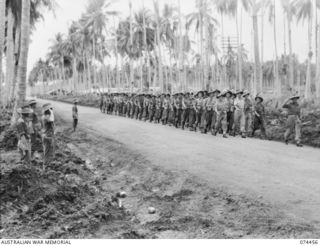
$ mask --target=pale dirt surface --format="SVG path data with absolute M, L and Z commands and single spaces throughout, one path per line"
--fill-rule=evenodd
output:
M 80 126 L 92 130 L 97 134 L 117 141 L 123 144 L 131 150 L 144 156 L 146 160 L 156 166 L 178 172 L 186 171 L 212 187 L 226 190 L 238 195 L 245 195 L 268 203 L 292 217 L 318 226 L 320 219 L 320 150 L 310 147 L 298 148 L 292 145 L 287 146 L 282 143 L 252 139 L 230 138 L 224 139 L 219 136 L 215 137 L 168 127 L 100 113 L 98 109 L 79 106 L 79 118 Z M 58 102 L 51 102 L 56 112 L 69 123 L 71 122 L 71 109 L 72 105 Z M 93 146 L 92 151 L 97 147 Z
M 150 151 L 143 150 L 144 155 L 136 148 L 129 148 L 126 141 L 122 142 L 111 139 L 98 131 L 89 129 L 83 124 L 75 134 L 71 130 L 70 123 L 62 121 L 60 115 L 69 115 L 69 107 L 62 105 L 60 114 L 56 106 L 57 138 L 57 151 L 53 162 L 41 173 L 41 160 L 34 160 L 30 168 L 19 165 L 19 156 L 15 150 L 5 151 L 0 148 L 1 179 L 0 186 L 1 213 L 0 238 L 319 238 L 320 234 L 319 225 L 316 221 L 306 220 L 288 215 L 287 211 L 278 205 L 275 205 L 253 190 L 249 194 L 241 187 L 233 188 L 232 183 L 218 183 L 216 179 L 208 180 L 203 174 L 183 167 L 194 164 L 185 159 L 178 167 L 173 165 L 179 161 L 168 155 L 163 166 L 152 155 L 146 156 Z M 122 209 L 112 198 L 119 191 L 126 191 L 127 197 L 122 200 Z M 148 207 L 155 207 L 155 214 L 148 214 Z M 193 134 L 199 137 L 199 143 L 208 136 Z M 161 126 L 150 125 L 156 131 Z M 108 121 L 103 114 L 101 121 Z M 96 118 L 101 116 L 96 110 Z M 124 119 L 113 119 L 128 122 Z M 171 130 L 163 127 L 163 131 Z M 180 130 L 177 134 L 185 134 Z M 172 156 L 172 151 L 166 152 Z M 198 159 L 203 160 L 203 156 Z

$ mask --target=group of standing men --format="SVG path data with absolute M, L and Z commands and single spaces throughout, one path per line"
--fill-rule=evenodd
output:
M 242 90 L 234 91 L 226 89 L 222 91 L 217 89 L 212 91 L 200 91 L 193 93 L 157 94 L 151 94 L 109 93 L 101 95 L 100 104 L 100 110 L 104 113 L 117 115 L 172 126 L 183 129 L 187 128 L 191 131 L 199 131 L 205 134 L 209 132 L 214 136 L 221 132 L 224 138 L 239 135 L 243 138 L 254 135 L 257 130 L 261 131 L 260 138 L 266 138 L 265 120 L 265 108 L 263 104 L 264 98 L 259 95 L 255 96 L 253 101 L 250 96 L 249 92 Z M 297 102 L 298 97 L 293 97 L 283 106 L 292 109 L 290 114 L 294 113 L 296 115 L 291 117 L 291 125 L 288 121 L 285 137 L 286 142 L 294 127 L 300 129 L 297 120 L 299 106 Z M 297 146 L 302 146 L 300 142 L 300 132 L 296 130 L 296 142 Z
M 44 167 L 50 163 L 53 158 L 54 154 L 54 145 L 55 147 L 54 138 L 54 115 L 53 110 L 50 104 L 44 104 L 41 110 L 37 108 L 37 102 L 34 100 L 30 100 L 17 110 L 19 116 L 16 125 L 18 136 L 18 149 L 21 156 L 21 160 L 26 164 L 30 164 L 31 157 L 36 150 L 37 142 L 41 140 L 43 148 Z

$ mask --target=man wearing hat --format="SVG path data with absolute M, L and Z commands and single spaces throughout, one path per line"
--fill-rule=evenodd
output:
M 149 110 L 148 108 L 149 114 L 148 112 L 149 118 L 149 122 L 151 123 L 154 119 L 155 112 L 156 100 L 156 96 L 153 94 L 152 93 L 149 103 Z
M 177 95 L 175 94 L 173 94 L 171 98 L 169 100 L 169 107 L 168 118 L 169 126 L 171 126 L 175 124 L 175 120 L 176 116 L 175 115 L 176 111 L 175 104 L 175 100 Z
M 30 130 L 31 138 L 31 154 L 33 154 L 36 150 L 37 143 L 37 139 L 39 136 L 39 142 L 40 140 L 40 135 L 39 133 L 41 129 L 41 125 L 38 117 L 36 104 L 37 104 L 36 100 L 32 99 L 34 100 L 30 100 L 27 105 L 32 109 L 33 113 L 30 114 L 31 119 L 31 123 L 32 125 Z
M 74 101 L 74 104 L 72 108 L 72 112 L 73 124 L 73 130 L 75 133 L 78 123 L 78 109 L 77 107 L 78 101 L 76 98 Z
M 190 96 L 190 106 L 189 115 L 188 126 L 190 131 L 194 131 L 196 130 L 195 127 L 196 114 L 197 108 L 197 101 L 193 93 Z
M 227 138 L 227 113 L 229 108 L 229 104 L 226 99 L 225 96 L 227 92 L 225 89 L 224 91 L 220 93 L 217 97 L 218 98 L 216 106 L 217 122 L 216 120 L 214 135 L 215 135 L 220 131 L 218 130 L 222 129 L 224 139 L 225 138 Z
M 242 96 L 244 92 L 242 91 L 244 90 L 239 90 L 234 94 L 236 94 L 236 98 L 234 100 L 234 118 L 231 135 L 235 136 L 235 135 L 239 134 L 240 130 L 240 124 L 243 113 L 242 114 L 244 107 L 244 100 Z
M 51 116 L 52 112 L 50 104 L 44 104 L 42 108 L 43 115 L 42 118 L 42 141 L 43 145 L 44 161 L 43 163 L 45 168 L 52 160 L 54 156 L 54 123 Z
M 181 124 L 181 128 L 184 130 L 186 124 L 188 125 L 190 109 L 191 105 L 190 94 L 188 91 L 187 93 L 183 94 L 182 103 L 182 109 Z
M 252 136 L 254 136 L 256 130 L 260 130 L 261 134 L 261 138 L 265 138 L 266 137 L 265 122 L 265 109 L 263 103 L 261 103 L 265 100 L 258 94 L 255 98 L 255 102 L 253 116 L 253 123 Z
M 16 127 L 18 135 L 18 149 L 21 156 L 21 161 L 25 162 L 24 163 L 29 165 L 31 160 L 31 146 L 30 142 L 31 140 L 29 122 L 30 116 L 32 115 L 33 111 L 33 110 L 28 107 L 22 107 L 24 108 L 19 108 L 17 111 L 19 115 L 19 117 L 16 124 Z
M 197 128 L 198 126 L 201 130 L 201 122 L 203 111 L 204 104 L 204 100 L 203 95 L 204 95 L 203 91 L 200 91 L 195 95 L 199 97 L 197 98 L 196 103 L 196 111 L 195 128 L 194 128 L 196 132 Z
M 169 108 L 170 98 L 170 94 L 166 94 L 163 100 L 162 107 L 163 107 L 162 118 L 161 120 L 163 125 L 166 125 L 168 121 L 169 113 Z
M 209 96 L 206 101 L 205 106 L 205 110 L 204 129 L 203 128 L 204 133 L 206 133 L 210 130 L 213 135 L 214 133 L 214 128 L 216 120 L 216 114 L 215 110 L 217 101 L 217 96 L 220 92 L 219 90 L 215 90 L 210 92 L 209 91 Z
M 182 97 L 182 93 L 177 93 L 175 98 L 174 100 L 175 116 L 174 124 L 177 129 L 181 123 L 182 109 L 182 101 L 183 101 Z
M 286 144 L 288 144 L 290 135 L 291 135 L 294 130 L 295 134 L 295 140 L 297 147 L 302 147 L 301 140 L 301 107 L 298 102 L 298 101 L 301 97 L 297 95 L 291 97 L 286 100 L 282 107 L 288 110 L 288 116 L 286 124 L 286 130 L 284 134 L 284 139 Z
M 247 135 L 250 130 L 251 132 L 252 116 L 252 103 L 249 97 L 250 93 L 246 91 L 246 92 L 243 93 L 244 107 L 242 112 L 241 121 L 241 134 L 242 138 L 246 138 Z

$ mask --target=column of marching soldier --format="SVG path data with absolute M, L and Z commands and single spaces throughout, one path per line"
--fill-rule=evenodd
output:
M 158 94 L 138 93 L 140 94 L 128 93 L 108 93 L 101 95 L 100 104 L 100 108 L 101 112 L 130 118 L 145 121 L 172 126 L 183 129 L 187 128 L 191 131 L 199 131 L 204 134 L 209 132 L 215 136 L 219 133 L 222 133 L 223 137 L 241 135 L 242 138 L 253 137 L 256 131 L 260 129 L 260 137 L 263 139 L 267 138 L 265 126 L 266 122 L 265 115 L 264 98 L 260 95 L 255 96 L 253 101 L 250 96 L 249 92 L 241 90 L 235 91 L 224 89 L 226 90 L 200 91 L 193 93 Z M 295 132 L 295 141 L 297 146 L 301 148 L 301 125 L 300 114 L 301 108 L 298 102 L 300 96 L 292 96 L 285 101 L 283 105 L 288 111 L 288 116 L 284 138 L 286 145 L 288 143 L 291 133 Z

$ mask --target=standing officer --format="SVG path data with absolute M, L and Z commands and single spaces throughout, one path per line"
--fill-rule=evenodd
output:
M 261 134 L 261 138 L 265 138 L 266 137 L 265 122 L 265 109 L 263 104 L 262 103 L 264 99 L 259 95 L 258 94 L 255 98 L 255 102 L 253 116 L 253 123 L 252 136 L 254 136 L 256 130 L 260 130 Z
M 298 102 L 300 98 L 300 96 L 295 95 L 297 96 L 293 96 L 286 100 L 282 107 L 288 110 L 288 116 L 286 124 L 286 130 L 284 134 L 284 139 L 286 144 L 288 144 L 290 135 L 291 135 L 294 130 L 295 134 L 295 138 L 296 146 L 298 147 L 302 147 L 301 140 L 301 107 Z

